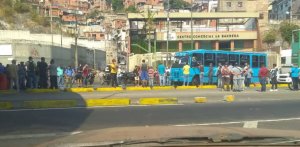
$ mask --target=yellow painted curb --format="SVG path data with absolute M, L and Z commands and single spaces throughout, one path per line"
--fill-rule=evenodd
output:
M 124 105 L 130 105 L 130 99 L 128 98 L 123 98 L 121 99 L 90 99 L 86 100 L 86 105 L 87 107 L 100 106 L 109 106 Z
M 197 87 L 195 86 L 177 86 L 176 90 L 177 89 L 197 89 Z
M 49 100 L 45 101 L 24 101 L 22 104 L 22 108 L 28 109 L 32 109 L 47 108 L 62 108 L 75 107 L 76 105 L 76 101 L 74 100 Z
M 0 91 L 0 94 L 12 94 L 19 93 L 17 91 L 3 90 L 4 91 Z
M 9 102 L 0 102 L 0 108 L 1 110 L 6 109 L 11 109 L 12 108 L 12 104 Z
M 29 93 L 53 93 L 60 92 L 60 89 L 26 89 L 26 91 L 24 92 Z
M 199 86 L 198 88 L 203 89 L 216 88 L 218 87 L 215 85 L 201 85 L 203 86 Z
M 224 97 L 224 101 L 230 102 L 234 101 L 234 97 L 235 99 L 234 95 L 225 95 Z
M 142 105 L 148 105 L 163 104 L 178 104 L 178 99 L 176 98 L 140 98 L 139 100 L 139 104 Z
M 288 87 L 288 84 L 278 84 L 278 87 Z
M 63 91 L 67 92 L 94 92 L 94 89 L 92 88 L 68 88 Z
M 97 88 L 97 91 L 122 91 L 124 90 L 120 87 L 115 87 L 117 88 L 111 87 L 107 87 L 105 88 Z
M 154 90 L 167 90 L 176 89 L 172 86 L 169 86 L 161 87 L 157 86 L 152 88 Z
M 195 103 L 205 103 L 206 101 L 206 97 L 195 97 Z
M 151 90 L 151 88 L 149 87 L 128 87 L 125 89 L 129 91 L 140 90 Z

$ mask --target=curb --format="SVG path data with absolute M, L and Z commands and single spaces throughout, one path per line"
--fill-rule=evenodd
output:
M 195 97 L 195 103 L 206 103 L 206 97 Z
M 48 108 L 63 108 L 76 107 L 77 105 L 75 100 L 48 100 L 46 101 L 24 101 L 22 104 L 22 108 L 27 109 L 31 109 Z
M 11 109 L 12 107 L 12 106 L 11 102 L 0 102 L 0 110 Z
M 101 106 L 113 106 L 126 105 L 130 105 L 130 99 L 128 98 L 124 98 L 122 99 L 89 99 L 85 101 L 86 105 L 86 107 Z
M 139 105 L 148 105 L 163 104 L 178 104 L 178 99 L 176 98 L 140 98 L 139 101 Z
M 197 87 L 195 86 L 177 86 L 176 90 L 177 89 L 197 89 Z
M 160 87 L 156 86 L 157 87 L 153 87 L 152 90 L 169 90 L 176 89 L 172 86 Z
M 19 93 L 17 91 L 3 90 L 4 91 L 0 91 L 0 94 L 14 94 Z
M 126 90 L 128 91 L 141 90 L 151 90 L 151 88 L 149 87 L 144 87 L 146 88 L 142 87 L 127 87 Z
M 67 88 L 63 90 L 66 92 L 94 92 L 94 89 L 92 88 Z
M 114 87 L 109 87 L 107 88 L 97 88 L 96 92 L 97 91 L 122 91 L 124 90 L 120 87 L 112 88 Z
M 60 89 L 26 89 L 26 91 L 24 92 L 29 93 L 53 93 L 60 92 Z
M 215 85 L 201 85 L 203 86 L 199 86 L 198 89 L 206 89 L 217 88 L 217 86 Z

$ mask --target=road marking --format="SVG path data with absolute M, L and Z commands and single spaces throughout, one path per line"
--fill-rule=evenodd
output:
M 185 105 L 183 104 L 170 104 L 154 105 L 138 105 L 134 104 L 136 105 L 132 105 L 118 106 L 101 106 L 85 107 L 78 107 L 62 108 L 49 108 L 33 109 L 16 109 L 4 110 L 0 110 L 0 112 L 7 112 L 22 111 L 38 111 L 45 110 L 43 111 L 48 110 L 57 110 L 72 109 L 87 109 L 102 108 L 107 108 L 122 107 L 137 107 L 152 106 L 172 106 Z
M 246 122 L 243 127 L 244 128 L 257 128 L 258 124 L 258 121 L 248 121 L 250 122 Z
M 32 134 L 16 135 L 10 135 L 0 136 L 0 140 L 13 139 L 18 139 L 33 138 L 51 137 L 62 136 L 66 136 L 75 135 L 83 132 L 81 131 L 77 131 L 75 132 L 69 132 L 55 133 L 39 134 Z
M 288 118 L 278 119 L 262 120 L 245 121 L 235 122 L 227 122 L 215 123 L 211 123 L 195 124 L 189 124 L 173 125 L 174 126 L 202 126 L 213 125 L 217 125 L 232 124 L 238 124 L 250 122 L 274 122 L 283 121 L 296 120 L 300 120 L 300 117 L 297 117 L 293 118 Z

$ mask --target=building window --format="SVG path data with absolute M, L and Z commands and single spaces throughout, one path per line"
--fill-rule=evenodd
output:
M 259 13 L 259 19 L 264 19 L 264 17 L 263 13 Z
M 100 34 L 100 37 L 104 37 L 104 34 Z
M 96 38 L 96 34 L 92 34 L 92 37 L 95 38 Z
M 286 64 L 286 57 L 281 57 L 281 64 Z
M 231 2 L 226 2 L 227 9 L 228 8 L 232 7 L 231 6 Z
M 243 5 L 243 3 L 242 2 L 238 2 L 238 7 L 242 7 Z
M 280 10 L 284 9 L 283 8 L 283 3 L 280 7 Z
M 119 22 L 121 21 L 117 21 L 117 24 L 121 23 Z

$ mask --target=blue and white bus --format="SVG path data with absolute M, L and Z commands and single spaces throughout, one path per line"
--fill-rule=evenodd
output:
M 208 76 L 209 66 L 212 62 L 214 71 L 213 79 L 213 83 L 217 83 L 217 78 L 216 73 L 218 68 L 217 66 L 220 62 L 223 66 L 227 62 L 232 64 L 237 63 L 240 65 L 245 65 L 245 63 L 250 64 L 250 68 L 252 68 L 253 72 L 253 77 L 251 82 L 259 82 L 258 76 L 259 70 L 262 64 L 265 64 L 267 67 L 267 55 L 264 53 L 239 52 L 223 51 L 218 51 L 206 50 L 200 49 L 202 50 L 195 50 L 189 51 L 177 52 L 174 56 L 176 60 L 173 64 L 171 70 L 172 81 L 175 83 L 183 83 L 183 72 L 182 67 L 188 62 L 190 66 L 189 82 L 193 85 L 199 85 L 199 72 L 198 63 L 202 62 L 204 66 L 204 84 L 208 82 Z M 196 61 L 192 62 L 193 56 Z

